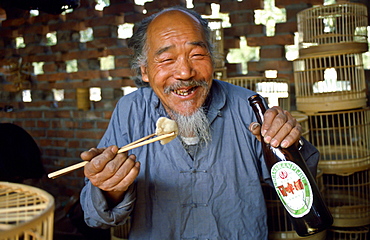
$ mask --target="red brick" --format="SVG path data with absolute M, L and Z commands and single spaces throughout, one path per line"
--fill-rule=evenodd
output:
M 111 15 L 109 16 L 105 16 L 97 18 L 90 19 L 86 21 L 87 26 L 92 27 L 103 26 L 112 25 L 116 26 L 124 23 L 124 16 L 119 16 Z
M 229 20 L 231 24 L 245 23 L 254 24 L 255 21 L 254 16 L 254 11 L 252 10 L 245 10 L 247 11 L 243 11 L 233 12 L 229 14 Z
M 59 22 L 59 21 L 64 22 L 66 19 L 66 15 L 62 14 L 57 15 L 47 14 L 43 14 L 30 18 L 33 19 L 33 23 L 42 23 Z
M 238 2 L 234 1 L 232 2 L 228 1 L 223 2 L 225 1 L 220 2 L 220 12 L 226 13 L 229 12 L 244 10 L 250 10 L 263 9 L 264 5 L 263 0 L 254 0 L 252 1 L 246 1 Z
M 227 36 L 247 36 L 253 34 L 263 34 L 264 26 L 264 25 L 243 24 L 242 24 L 240 25 L 235 25 L 230 28 L 225 28 L 224 31 L 224 35 Z
M 300 4 L 305 3 L 315 5 L 323 5 L 323 1 L 325 0 L 275 0 L 275 6 L 282 8 L 288 5 L 296 4 Z
M 67 73 L 63 72 L 58 72 L 60 73 L 54 73 L 38 75 L 36 77 L 38 81 L 47 81 L 49 82 L 61 80 L 65 80 L 67 77 Z
M 86 28 L 85 22 L 81 21 L 70 21 L 66 22 L 61 22 L 49 25 L 49 31 L 47 32 L 60 31 L 66 31 L 64 30 L 73 31 L 78 31 L 85 30 Z
M 89 49 L 92 48 L 96 48 L 113 47 L 117 47 L 121 46 L 122 47 L 127 46 L 126 40 L 125 39 L 111 38 L 105 38 L 101 39 L 95 39 L 92 41 L 86 43 L 86 47 Z
M 238 37 L 225 37 L 224 40 L 224 48 L 227 49 L 236 48 L 240 48 L 240 38 Z
M 11 38 L 15 38 L 21 35 L 16 28 L 14 31 L 14 29 L 6 28 L 0 28 L 0 37 L 5 38 L 3 37 Z
M 206 3 L 201 5 L 200 4 L 196 4 L 193 10 L 199 13 L 199 14 L 206 15 L 210 15 L 212 14 L 212 10 L 211 5 L 210 3 Z
M 76 133 L 76 138 L 81 139 L 101 139 L 105 131 L 99 130 L 88 131 L 84 130 L 77 130 Z
M 133 53 L 132 49 L 131 49 L 127 47 L 118 47 L 114 48 L 110 48 L 105 51 L 107 51 L 106 53 L 107 55 L 120 56 L 131 56 Z
M 101 18 L 103 15 L 102 11 L 95 10 L 94 8 L 78 8 L 74 10 L 74 11 L 67 14 L 66 15 L 67 21 L 70 20 L 80 20 L 78 21 L 85 20 L 91 18 Z
M 86 71 L 80 71 L 76 72 L 68 73 L 68 79 L 95 79 L 100 78 L 100 70 L 90 70 Z
M 56 72 L 58 69 L 57 65 L 53 62 L 46 62 L 48 63 L 44 63 L 43 67 L 43 71 L 47 73 L 50 72 Z
M 95 49 L 93 50 L 75 51 L 67 52 L 62 54 L 61 60 L 64 61 L 76 59 L 90 59 L 102 57 L 106 57 L 107 55 L 107 50 L 105 49 L 99 50 L 101 49 Z
M 42 34 L 44 35 L 50 32 L 49 27 L 50 26 L 46 25 L 39 24 L 37 25 L 31 25 L 23 28 L 23 34 Z
M 288 34 L 284 35 L 277 35 L 270 37 L 247 37 L 247 40 L 248 46 L 255 46 L 274 45 L 293 45 L 294 43 L 294 35 L 292 34 Z
M 66 52 L 70 51 L 79 50 L 79 47 L 80 43 L 78 42 L 61 42 L 63 43 L 59 43 L 53 46 L 51 46 L 51 51 L 55 53 L 56 52 Z
M 129 68 L 120 68 L 122 69 L 117 69 L 109 70 L 109 73 L 111 77 L 128 77 L 133 75 L 132 70 Z
M 72 116 L 72 115 L 71 111 L 67 110 L 52 110 L 50 111 L 46 111 L 44 112 L 44 116 L 46 119 L 53 118 L 71 118 Z
M 1 24 L 2 27 L 13 27 L 20 26 L 26 23 L 26 19 L 24 18 L 18 18 L 14 19 L 7 19 L 2 21 Z
M 120 15 L 124 13 L 129 12 L 142 13 L 145 7 L 137 5 L 133 3 L 127 3 L 129 2 L 124 3 L 120 2 L 121 3 L 116 3 L 112 4 L 112 2 L 110 6 L 104 8 L 103 10 L 103 14 L 106 15 Z
M 261 47 L 260 50 L 260 58 L 284 58 L 285 56 L 285 47 L 280 45 L 272 47 Z
M 277 23 L 275 27 L 275 35 L 281 33 L 294 33 L 298 31 L 297 26 L 297 22 L 286 22 L 284 23 Z
M 48 138 L 52 137 L 65 138 L 73 138 L 74 136 L 74 131 L 72 130 L 56 130 L 52 129 L 54 130 L 49 129 L 48 131 L 47 129 L 47 136 Z
M 252 62 L 248 62 L 248 72 L 249 70 L 252 71 L 263 72 L 267 70 L 289 71 L 293 71 L 293 69 L 292 62 L 282 60 L 280 61 L 266 61 Z

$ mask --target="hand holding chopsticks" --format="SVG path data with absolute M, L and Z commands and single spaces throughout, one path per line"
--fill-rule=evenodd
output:
M 151 139 L 148 138 L 155 136 L 157 134 L 151 134 L 138 140 L 126 145 L 119 149 L 117 153 L 120 153 L 128 151 L 138 147 L 146 145 L 157 141 L 162 140 L 176 136 L 177 132 L 170 132 L 172 133 L 167 133 Z M 75 170 L 85 166 L 88 162 L 89 161 L 83 161 L 76 164 L 70 166 L 48 174 L 48 177 L 53 179 L 58 177 L 69 173 Z M 145 140 L 148 139 L 150 140 Z

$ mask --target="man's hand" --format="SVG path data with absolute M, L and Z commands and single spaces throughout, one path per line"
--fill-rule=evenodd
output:
M 140 163 L 135 161 L 136 157 L 133 155 L 128 156 L 127 152 L 117 154 L 118 148 L 117 146 L 109 146 L 111 147 L 96 149 L 98 148 L 93 148 L 87 151 L 81 153 L 81 159 L 90 162 L 85 165 L 84 172 L 85 176 L 89 179 L 92 184 L 104 191 L 109 204 L 117 204 L 122 200 L 124 193 L 133 182 L 139 173 L 140 167 Z
M 258 139 L 260 142 L 262 137 L 266 143 L 270 143 L 274 147 L 280 146 L 284 148 L 288 147 L 296 143 L 300 138 L 302 130 L 301 125 L 292 116 L 289 112 L 284 110 L 279 107 L 275 106 L 267 110 L 264 115 L 264 120 L 262 126 L 256 122 L 252 122 L 249 126 L 249 129 Z

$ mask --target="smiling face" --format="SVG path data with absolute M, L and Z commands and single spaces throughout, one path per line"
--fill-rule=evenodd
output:
M 160 99 L 166 110 L 171 115 L 172 111 L 185 116 L 190 115 L 202 106 L 207 96 L 212 83 L 213 69 L 212 59 L 207 47 L 200 23 L 196 19 L 184 12 L 177 10 L 174 10 L 163 13 L 158 16 L 150 23 L 147 33 L 147 66 L 142 66 L 141 69 L 143 81 L 148 82 L 154 91 Z

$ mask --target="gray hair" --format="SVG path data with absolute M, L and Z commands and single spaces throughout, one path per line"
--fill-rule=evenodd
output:
M 143 81 L 141 73 L 141 66 L 147 66 L 147 44 L 146 46 L 147 38 L 147 32 L 149 24 L 158 16 L 163 13 L 168 11 L 177 10 L 185 12 L 196 18 L 200 23 L 205 37 L 207 47 L 213 62 L 214 54 L 214 48 L 212 42 L 211 30 L 208 25 L 208 21 L 200 16 L 201 15 L 196 12 L 180 6 L 175 7 L 167 8 L 146 18 L 142 20 L 139 26 L 135 32 L 130 39 L 128 45 L 134 52 L 133 57 L 131 61 L 131 67 L 135 74 L 137 75 L 133 77 L 135 83 L 138 87 L 142 87 L 149 86 L 149 83 Z

